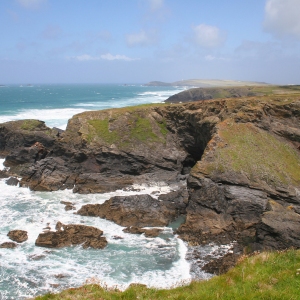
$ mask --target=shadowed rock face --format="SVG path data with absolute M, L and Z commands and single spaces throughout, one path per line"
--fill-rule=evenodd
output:
M 36 190 L 48 191 L 69 188 L 78 193 L 104 192 L 127 187 L 135 183 L 159 182 L 179 183 L 187 177 L 188 197 L 181 197 L 187 200 L 173 201 L 177 195 L 162 196 L 158 201 L 145 194 L 142 198 L 113 198 L 101 205 L 85 206 L 78 213 L 103 217 L 125 226 L 164 226 L 178 214 L 186 213 L 186 221 L 177 231 L 183 239 L 196 244 L 207 243 L 211 241 L 222 242 L 237 240 L 240 244 L 253 249 L 262 248 L 284 248 L 289 245 L 299 247 L 298 217 L 300 212 L 300 105 L 299 94 L 278 95 L 210 100 L 181 104 L 127 108 L 78 114 L 70 120 L 66 131 L 57 135 L 38 121 L 25 123 L 9 122 L 0 125 L 0 155 L 7 157 L 6 166 L 10 168 L 10 175 L 22 176 L 21 185 Z M 280 205 L 280 209 L 274 210 L 274 203 Z M 42 145 L 36 148 L 36 141 Z
M 97 249 L 103 249 L 107 244 L 106 238 L 102 237 L 103 231 L 94 227 L 90 226 L 80 225 L 63 225 L 62 223 L 58 222 L 56 226 L 57 231 L 55 232 L 50 231 L 48 232 L 39 234 L 39 235 L 35 243 L 36 246 L 52 248 L 58 248 L 81 244 L 84 249 L 89 247 Z

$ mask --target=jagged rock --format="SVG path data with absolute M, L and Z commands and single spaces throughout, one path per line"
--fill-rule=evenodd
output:
M 268 249 L 285 249 L 291 247 L 300 247 L 300 240 L 299 236 L 300 228 L 300 215 L 292 210 L 291 207 L 284 207 L 278 203 L 271 199 L 268 204 L 268 210 L 262 216 L 261 222 L 258 226 L 257 233 L 257 242 L 262 245 L 263 248 Z
M 0 243 L 0 248 L 5 248 L 12 249 L 17 247 L 17 244 L 13 242 L 5 242 L 1 244 Z
M 205 264 L 202 268 L 203 271 L 216 275 L 220 275 L 225 273 L 229 271 L 231 268 L 235 266 L 238 261 L 239 256 L 241 255 L 233 253 L 228 253 L 223 256 L 223 257 L 216 259 L 211 260 L 209 263 Z
M 14 177 L 10 177 L 9 179 L 5 181 L 6 184 L 12 186 L 17 186 L 19 184 L 19 180 L 18 179 Z
M 36 246 L 52 248 L 59 248 L 74 245 L 82 244 L 82 247 L 85 248 L 92 247 L 90 248 L 100 249 L 104 248 L 107 244 L 106 238 L 102 237 L 103 231 L 92 226 L 78 225 L 77 224 L 65 225 L 60 222 L 56 223 L 56 232 L 51 231 L 44 233 L 40 233 L 35 243 Z
M 153 228 L 149 229 L 141 228 L 134 226 L 130 226 L 123 229 L 123 232 L 135 234 L 142 234 L 144 233 L 146 237 L 157 237 L 160 233 L 162 230 L 163 229 Z
M 222 243 L 227 243 L 234 240 L 247 243 L 251 240 L 255 240 L 255 225 L 259 223 L 262 214 L 266 208 L 268 200 L 265 192 L 240 186 L 221 184 L 217 184 L 210 179 L 204 178 L 190 178 L 191 185 L 193 188 L 187 209 L 187 218 L 185 224 L 182 224 L 176 232 L 186 240 L 201 243 L 213 240 Z
M 21 230 L 11 230 L 7 235 L 10 239 L 16 242 L 21 243 L 27 240 L 28 238 L 28 236 L 27 231 Z
M 110 220 L 122 226 L 134 226 L 138 227 L 155 226 L 166 226 L 178 216 L 178 210 L 175 204 L 166 206 L 163 201 L 159 201 L 153 198 L 149 195 L 143 194 L 145 195 L 121 196 L 117 196 L 113 197 L 101 204 L 88 204 L 81 207 L 77 214 L 87 216 L 96 216 Z

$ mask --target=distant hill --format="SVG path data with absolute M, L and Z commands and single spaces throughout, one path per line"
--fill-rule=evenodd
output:
M 153 81 L 146 84 L 144 85 L 147 86 L 181 86 L 200 87 L 221 87 L 242 86 L 264 86 L 269 84 L 267 83 L 262 82 L 240 81 L 228 80 L 206 79 L 191 79 L 189 80 L 185 80 L 177 81 L 170 83 L 163 82 L 159 81 Z
M 171 96 L 164 101 L 167 103 L 172 103 L 189 102 L 193 101 L 214 99 L 221 98 L 236 98 L 245 97 L 262 96 L 274 94 L 300 94 L 300 86 L 298 85 L 277 86 L 271 85 L 261 85 L 249 86 L 234 86 L 230 87 L 226 86 L 225 87 L 193 88 L 186 90 Z

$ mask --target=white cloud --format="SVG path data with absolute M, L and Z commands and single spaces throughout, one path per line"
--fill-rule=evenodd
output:
M 43 4 L 47 2 L 47 0 L 17 0 L 18 3 L 22 6 L 27 9 L 37 9 Z
M 209 48 L 213 48 L 221 46 L 225 41 L 226 39 L 226 34 L 217 27 L 204 24 L 199 24 L 201 25 L 196 26 L 193 28 L 194 32 L 194 39 L 198 45 L 202 47 Z
M 229 60 L 228 58 L 215 56 L 211 55 L 207 55 L 203 58 L 207 61 L 213 61 L 220 60 L 225 61 Z
M 130 61 L 139 60 L 137 59 L 130 58 L 124 55 L 113 55 L 110 53 L 106 53 L 108 54 L 105 54 L 97 56 L 93 56 L 86 54 L 81 55 L 73 57 L 72 58 L 77 60 L 80 61 L 92 61 L 107 60 L 111 61 L 116 60 Z
M 140 46 L 147 46 L 151 45 L 155 43 L 157 39 L 156 36 L 156 32 L 152 31 L 153 32 L 146 32 L 143 30 L 140 31 L 140 32 L 127 35 L 126 38 L 126 42 L 129 47 Z
M 269 32 L 273 34 L 277 37 L 282 38 L 287 36 L 291 36 L 300 39 L 300 19 L 299 15 L 300 11 L 300 0 L 266 0 L 265 10 L 264 29 Z
M 45 39 L 52 39 L 54 40 L 59 38 L 62 34 L 62 30 L 60 26 L 56 26 L 50 25 L 49 26 L 45 28 L 45 29 L 42 33 L 42 37 Z
M 164 5 L 164 0 L 148 0 L 149 2 L 150 7 L 151 11 L 156 11 L 162 9 Z

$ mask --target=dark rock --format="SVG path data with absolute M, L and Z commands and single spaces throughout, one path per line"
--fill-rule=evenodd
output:
M 255 240 L 256 226 L 260 221 L 262 213 L 265 211 L 268 200 L 265 192 L 244 187 L 232 185 L 220 185 L 208 178 L 191 179 L 193 190 L 191 194 L 187 210 L 187 218 L 185 224 L 181 225 L 177 231 L 183 239 L 200 244 L 209 241 L 219 242 L 223 244 L 235 240 L 245 244 Z
M 145 195 L 121 196 L 117 196 L 113 197 L 101 204 L 88 204 L 81 207 L 77 214 L 87 216 L 96 216 L 110 220 L 122 226 L 134 226 L 138 227 L 153 226 L 166 226 L 177 217 L 178 214 L 176 206 L 168 207 L 161 201 L 156 200 L 149 195 L 143 194 Z
M 112 237 L 115 241 L 116 240 L 124 239 L 124 238 L 120 236 L 116 236 L 116 235 Z M 123 229 L 123 231 L 124 231 L 124 230 Z
M 17 244 L 13 242 L 5 242 L 1 244 L 0 243 L 0 248 L 5 248 L 12 249 L 17 247 Z
M 21 230 L 11 230 L 13 231 L 9 231 L 9 233 L 7 235 L 10 239 L 16 242 L 21 243 L 27 240 L 28 238 L 27 231 Z
M 12 186 L 17 186 L 19 184 L 19 180 L 18 179 L 14 177 L 10 177 L 9 179 L 5 181 L 6 184 Z
M 202 268 L 203 271 L 216 275 L 220 275 L 225 273 L 235 266 L 238 261 L 239 256 L 241 255 L 233 253 L 228 253 L 223 256 L 223 257 L 216 259 L 211 260 L 209 263 L 205 264 Z
M 0 179 L 4 178 L 8 178 L 9 177 L 9 173 L 5 170 L 0 170 Z
M 162 230 L 163 229 L 153 228 L 149 229 L 141 228 L 134 226 L 130 226 L 123 229 L 123 232 L 134 234 L 142 234 L 144 233 L 146 237 L 157 237 L 160 233 Z
M 299 231 L 300 233 L 300 215 L 292 210 L 288 207 L 284 207 L 278 203 L 270 199 L 268 210 L 262 216 L 261 223 L 258 224 L 257 229 L 257 242 L 262 245 L 264 249 L 285 249 L 291 247 L 295 247 L 299 248 L 300 246 Z
M 102 237 L 103 231 L 94 227 L 90 226 L 80 225 L 65 225 L 60 222 L 59 221 L 56 225 L 57 232 L 50 231 L 45 233 L 40 233 L 35 243 L 36 246 L 52 248 L 59 248 L 74 245 L 82 244 L 82 247 L 85 248 L 92 247 L 90 248 L 100 249 L 104 248 L 107 244 L 106 238 Z
M 144 233 L 144 230 L 141 228 L 134 226 L 129 226 L 125 228 L 124 227 L 123 232 L 127 233 L 136 234 L 140 234 Z

